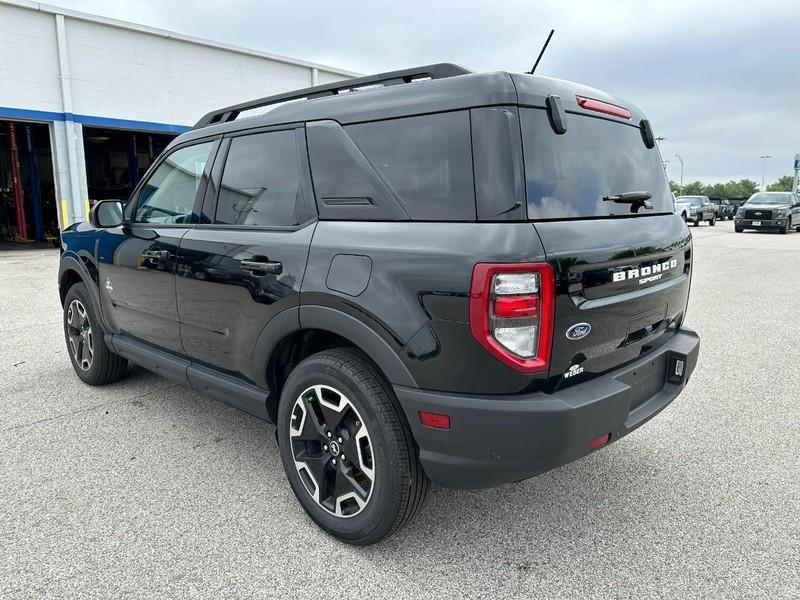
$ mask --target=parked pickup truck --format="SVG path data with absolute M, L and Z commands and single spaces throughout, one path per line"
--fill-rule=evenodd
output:
M 699 226 L 701 222 L 706 221 L 712 226 L 716 224 L 718 209 L 707 196 L 679 196 L 676 201 L 676 206 L 679 210 L 678 214 L 682 216 L 686 222 Z

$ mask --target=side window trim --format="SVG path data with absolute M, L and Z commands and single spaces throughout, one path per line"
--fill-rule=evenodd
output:
M 296 231 L 304 228 L 311 223 L 316 222 L 319 218 L 314 197 L 314 189 L 308 154 L 305 127 L 306 123 L 295 123 L 274 126 L 253 128 L 225 133 L 221 138 L 215 161 L 210 173 L 210 179 L 203 198 L 200 215 L 201 220 L 195 225 L 202 229 L 224 229 L 282 231 Z M 215 223 L 221 189 L 222 178 L 232 142 L 235 138 L 279 131 L 294 131 L 297 145 L 303 201 L 308 217 L 297 225 L 260 225 Z
M 196 223 L 198 214 L 198 200 L 202 201 L 204 196 L 212 164 L 216 159 L 222 138 L 222 135 L 194 140 L 177 145 L 161 155 L 157 160 L 152 163 L 148 170 L 139 182 L 129 197 L 124 213 L 124 222 L 126 226 L 153 226 L 148 223 L 140 223 L 133 220 L 140 202 L 140 195 L 142 190 L 169 156 L 180 150 L 189 147 L 211 142 L 213 142 L 194 201 L 192 219 L 192 223 L 171 223 L 157 224 L 161 227 L 185 227 Z

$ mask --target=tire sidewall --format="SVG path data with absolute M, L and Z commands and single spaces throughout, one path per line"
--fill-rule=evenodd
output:
M 383 423 L 362 387 L 347 374 L 335 367 L 331 361 L 312 356 L 293 370 L 282 391 L 277 418 L 277 428 L 281 459 L 294 494 L 311 518 L 325 531 L 344 540 L 361 540 L 377 530 L 388 527 L 384 520 L 394 512 L 386 509 L 394 502 L 393 492 L 400 483 Z M 374 488 L 367 506 L 357 515 L 347 518 L 336 517 L 318 505 L 305 488 L 295 468 L 289 433 L 289 425 L 292 409 L 297 398 L 301 393 L 313 385 L 326 385 L 334 388 L 346 396 L 355 407 L 367 427 L 372 445 L 375 470 Z
M 99 325 L 95 312 L 94 305 L 89 296 L 88 290 L 85 284 L 79 283 L 72 286 L 66 294 L 62 313 L 63 329 L 69 358 L 78 377 L 89 384 L 94 382 L 102 368 L 103 352 L 107 352 L 103 339 L 103 333 Z M 69 341 L 67 318 L 69 306 L 76 299 L 80 301 L 85 308 L 92 331 L 93 341 L 93 350 L 92 363 L 89 369 L 85 371 L 80 368 L 75 359 Z

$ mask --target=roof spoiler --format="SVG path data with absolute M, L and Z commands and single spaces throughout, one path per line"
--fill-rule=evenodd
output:
M 229 122 L 235 120 L 241 112 L 294 100 L 309 99 L 335 95 L 373 86 L 388 86 L 409 83 L 416 81 L 430 79 L 442 79 L 471 73 L 471 71 L 461 66 L 449 63 L 435 64 L 344 80 L 333 83 L 306 88 L 249 101 L 215 110 L 206 114 L 194 125 L 193 129 L 199 129 L 210 125 Z

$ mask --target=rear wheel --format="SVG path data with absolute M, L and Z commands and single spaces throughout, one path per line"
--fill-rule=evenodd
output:
M 711 226 L 715 226 L 716 222 L 716 215 L 712 215 L 711 219 L 709 221 L 709 225 Z
M 105 385 L 118 380 L 125 375 L 127 368 L 127 360 L 111 352 L 106 345 L 86 285 L 81 282 L 72 286 L 67 292 L 64 303 L 64 330 L 69 356 L 75 371 L 79 378 L 90 385 Z
M 399 530 L 412 518 L 423 503 L 429 484 L 418 459 L 417 450 L 404 416 L 391 388 L 382 375 L 364 355 L 352 349 L 333 349 L 315 354 L 301 362 L 291 373 L 282 391 L 278 414 L 278 436 L 282 462 L 294 494 L 308 515 L 327 533 L 347 543 L 361 545 L 375 543 Z

